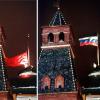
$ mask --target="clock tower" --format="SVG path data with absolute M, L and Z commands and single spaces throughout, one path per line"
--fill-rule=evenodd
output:
M 73 39 L 71 30 L 70 25 L 65 22 L 67 21 L 65 21 L 62 13 L 59 8 L 58 9 L 50 22 L 48 26 L 43 26 L 42 29 L 42 42 L 41 51 L 39 59 L 38 70 L 38 86 L 39 96 L 39 100 L 74 100 L 78 100 L 78 93 L 76 85 L 75 70 L 74 60 L 74 56 L 72 52 L 71 45 L 73 43 Z

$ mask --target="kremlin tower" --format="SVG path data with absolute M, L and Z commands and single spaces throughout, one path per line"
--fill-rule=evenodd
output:
M 7 86 L 7 81 L 6 68 L 4 58 L 3 46 L 4 42 L 4 36 L 3 29 L 4 28 L 0 27 L 0 100 L 8 100 L 12 98 L 9 98 L 9 94 Z
M 74 100 L 78 100 L 78 93 L 76 85 L 75 68 L 74 59 L 72 50 L 71 46 L 73 42 L 73 39 L 71 29 L 69 24 L 67 24 L 59 7 L 58 8 L 48 26 L 43 26 L 42 29 L 42 42 L 41 51 L 39 59 L 38 70 L 38 86 L 39 96 L 39 100 Z

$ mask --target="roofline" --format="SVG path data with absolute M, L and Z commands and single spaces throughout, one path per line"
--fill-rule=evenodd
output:
M 57 48 L 66 47 L 70 47 L 70 44 L 66 44 L 64 45 L 56 45 L 50 46 L 52 45 L 41 46 L 41 49 L 53 48 Z
M 67 27 L 72 25 L 68 24 L 65 24 L 67 25 L 62 25 L 50 26 L 41 26 L 41 28 L 45 28 L 56 27 L 63 27 L 66 26 L 64 27 L 68 26 Z

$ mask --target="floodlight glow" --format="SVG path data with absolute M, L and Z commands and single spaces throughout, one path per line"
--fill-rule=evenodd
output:
M 95 77 L 100 75 L 100 71 L 96 72 L 94 72 L 89 74 L 88 76 L 95 76 Z
M 93 67 L 96 68 L 98 66 L 94 63 L 93 62 Z
M 20 74 L 19 73 L 19 77 L 24 78 L 28 78 L 34 75 L 35 75 L 37 74 L 31 71 L 26 71 L 28 72 L 24 72 Z

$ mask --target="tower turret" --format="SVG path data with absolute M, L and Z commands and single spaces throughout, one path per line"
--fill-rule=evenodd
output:
M 75 79 L 74 70 L 74 66 L 72 54 L 71 49 L 71 44 L 73 40 L 71 30 L 70 25 L 65 22 L 62 12 L 58 9 L 55 14 L 54 16 L 50 22 L 48 26 L 46 26 L 42 27 L 42 43 L 41 50 L 42 48 L 40 55 L 38 67 L 38 76 L 39 82 L 38 86 L 39 92 L 39 100 L 50 100 L 48 99 L 57 100 L 64 100 L 64 98 L 68 99 L 69 100 L 77 100 L 77 92 Z
M 7 100 L 10 99 L 9 96 L 8 86 L 7 77 L 7 72 L 6 74 L 7 70 L 7 69 L 5 65 L 5 60 L 4 59 L 5 57 L 3 49 L 4 42 L 5 36 L 4 37 L 3 27 L 0 27 L 0 100 L 5 100 L 3 99 Z

